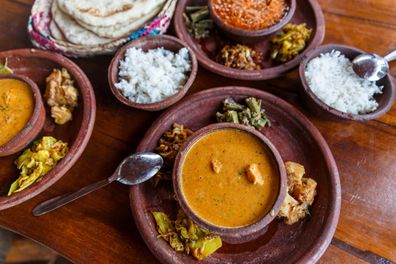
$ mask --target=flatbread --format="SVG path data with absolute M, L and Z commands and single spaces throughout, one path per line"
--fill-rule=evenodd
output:
M 55 20 L 51 20 L 50 25 L 49 23 L 49 27 L 50 33 L 51 35 L 54 39 L 59 40 L 65 41 L 66 40 L 61 31 L 58 27 L 54 21 Z
M 114 1 L 107 0 L 103 1 L 99 0 L 56 0 L 60 9 L 65 13 L 77 20 L 86 24 L 97 27 L 106 27 L 113 26 L 117 24 L 125 24 L 128 22 L 134 21 L 150 13 L 161 4 L 165 3 L 165 0 L 135 0 L 133 3 L 133 7 L 121 12 L 112 12 L 116 9 L 108 8 L 101 2 L 114 2 L 111 6 L 115 6 L 118 3 L 124 3 L 126 0 L 112 0 Z M 93 15 L 90 13 L 103 14 L 112 14 L 108 16 L 103 16 Z M 94 9 L 100 9 L 100 11 L 90 12 Z
M 120 38 L 126 36 L 144 26 L 148 22 L 152 20 L 162 9 L 162 5 L 160 5 L 149 13 L 138 19 L 134 21 L 129 21 L 125 24 L 117 24 L 113 26 L 105 27 L 97 27 L 87 24 L 82 21 L 76 20 L 81 26 L 91 31 L 101 37 L 110 38 Z
M 118 13 L 127 11 L 134 7 L 136 0 L 66 0 L 62 1 L 58 1 L 60 5 L 64 5 L 77 10 L 83 14 L 90 15 L 98 17 L 105 17 L 113 15 Z M 66 2 L 70 2 L 67 5 Z
M 66 14 L 61 11 L 58 7 L 55 0 L 51 8 L 52 18 L 63 34 L 68 41 L 75 44 L 80 45 L 88 46 L 93 45 L 100 45 L 111 42 L 112 39 L 100 37 L 88 30 L 82 27 L 72 18 Z

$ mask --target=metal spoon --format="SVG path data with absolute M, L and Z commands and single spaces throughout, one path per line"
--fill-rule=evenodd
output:
M 355 73 L 362 78 L 372 81 L 376 81 L 381 79 L 386 76 L 389 70 L 389 66 L 388 62 L 396 59 L 396 50 L 386 56 L 382 57 L 376 54 L 362 54 L 356 57 L 352 62 L 352 66 Z
M 157 154 L 148 152 L 143 152 L 131 155 L 124 159 L 113 174 L 113 175 L 108 178 L 82 188 L 77 191 L 55 197 L 40 204 L 35 207 L 32 212 L 34 216 L 39 216 L 45 214 L 69 203 L 94 191 L 106 186 L 115 181 L 117 181 L 127 185 L 136 185 L 145 182 L 151 178 L 159 171 L 163 164 L 163 160 L 161 156 Z

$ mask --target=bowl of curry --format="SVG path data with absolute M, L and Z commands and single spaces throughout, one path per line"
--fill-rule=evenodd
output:
M 231 243 L 239 243 L 249 241 L 256 238 L 267 230 L 267 226 L 276 216 L 286 195 L 287 183 L 286 173 L 281 156 L 272 143 L 261 133 L 252 128 L 237 124 L 220 123 L 207 126 L 194 133 L 182 147 L 176 158 L 173 173 L 173 185 L 175 193 L 181 207 L 194 222 L 206 229 L 221 236 L 224 241 Z
M 12 74 L 8 75 L 1 75 L 0 78 L 0 157 L 11 155 L 23 149 L 37 136 L 44 126 L 45 118 L 45 111 L 39 88 L 30 78 L 23 76 Z
M 228 37 L 239 42 L 248 44 L 260 41 L 284 27 L 292 18 L 296 9 L 296 0 L 265 0 L 261 1 L 251 0 L 243 0 L 239 1 L 227 0 L 209 0 L 208 4 L 211 17 L 219 29 Z

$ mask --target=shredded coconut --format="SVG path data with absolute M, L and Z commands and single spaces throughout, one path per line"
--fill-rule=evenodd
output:
M 187 48 L 180 49 L 178 53 L 174 53 L 161 47 L 144 52 L 142 49 L 134 47 L 127 49 L 124 60 L 120 61 L 119 74 L 120 82 L 116 83 L 115 87 L 119 89 L 128 100 L 138 103 L 151 103 L 161 101 L 177 93 L 183 86 L 187 79 L 187 73 L 191 71 L 191 63 L 189 57 L 189 52 Z
M 328 105 L 342 112 L 353 114 L 365 114 L 373 111 L 379 106 L 373 95 L 382 93 L 383 86 L 377 86 L 375 82 L 369 81 L 361 78 L 354 73 L 351 61 L 338 51 L 334 50 L 328 53 L 322 54 L 318 57 L 311 60 L 307 65 L 305 72 L 306 79 L 309 86 L 313 93 L 321 100 Z

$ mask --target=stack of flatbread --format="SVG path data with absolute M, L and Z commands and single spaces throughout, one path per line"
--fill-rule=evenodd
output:
M 167 0 L 53 0 L 50 12 L 52 18 L 49 24 L 50 35 L 55 39 L 77 45 L 88 46 L 96 46 L 105 45 L 109 43 L 128 36 L 143 26 L 154 18 L 162 9 Z

